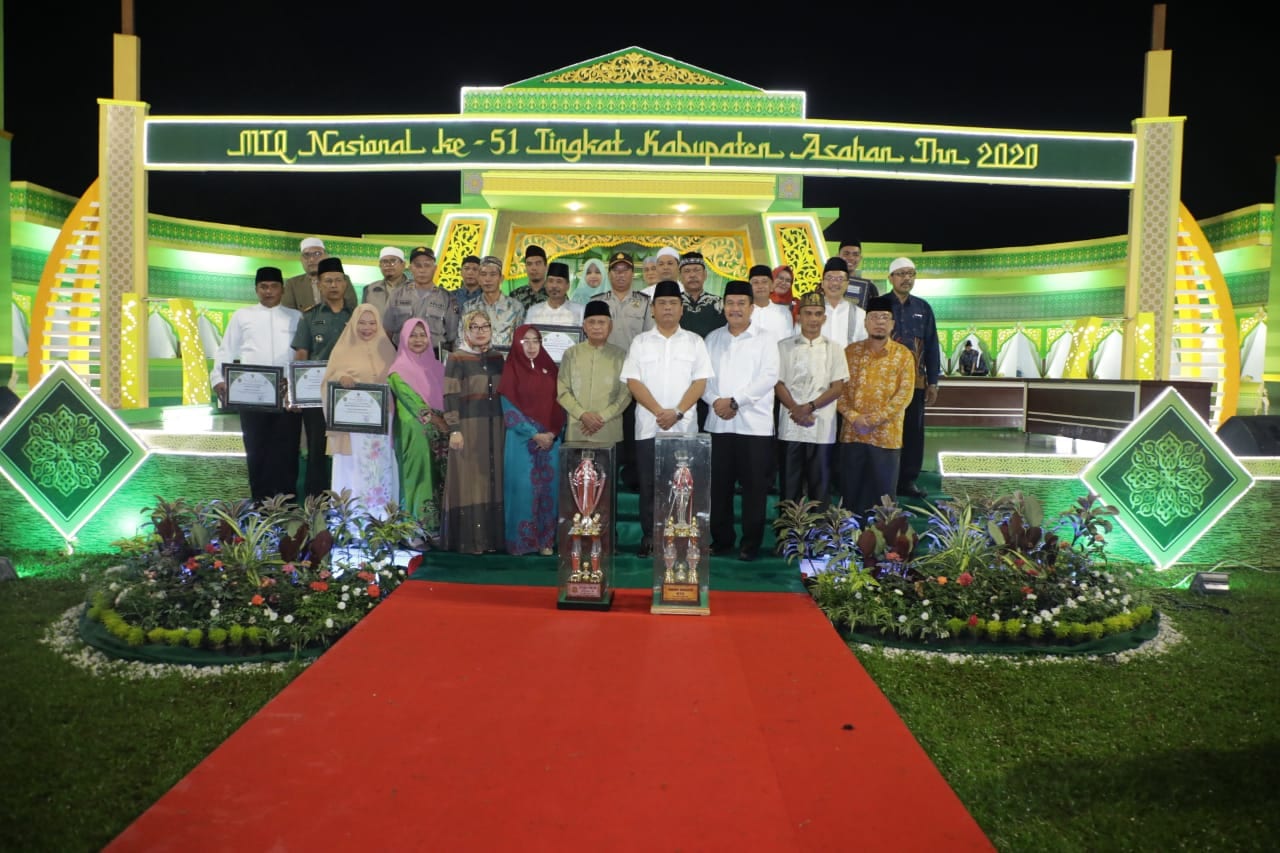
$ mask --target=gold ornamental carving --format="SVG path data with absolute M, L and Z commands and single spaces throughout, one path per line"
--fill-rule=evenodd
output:
M 671 65 L 640 52 L 633 52 L 611 58 L 607 61 L 578 68 L 546 78 L 547 82 L 556 83 L 631 85 L 679 85 L 724 86 L 723 81 L 690 69 Z

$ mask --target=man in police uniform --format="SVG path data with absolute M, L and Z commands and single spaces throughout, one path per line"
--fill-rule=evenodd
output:
M 317 268 L 318 285 L 321 293 L 321 301 L 303 312 L 292 342 L 295 360 L 327 361 L 351 316 L 353 308 L 347 306 L 344 300 L 350 288 L 340 258 L 326 257 L 319 261 Z M 306 434 L 306 466 L 305 491 L 308 496 L 318 496 L 330 487 L 330 459 L 326 453 L 326 433 L 325 418 L 322 408 L 303 408 L 303 424 Z
M 627 353 L 634 338 L 655 325 L 649 298 L 632 288 L 634 277 L 634 262 L 627 252 L 617 252 L 607 261 L 610 289 L 592 298 L 592 301 L 604 301 L 609 308 L 614 324 L 607 341 Z M 634 400 L 623 414 L 623 440 L 618 449 L 619 480 L 621 485 L 631 491 L 638 490 L 640 482 L 636 471 L 635 438 L 636 406 Z

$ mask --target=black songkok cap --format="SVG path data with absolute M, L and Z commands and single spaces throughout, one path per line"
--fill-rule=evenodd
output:
M 657 283 L 653 294 L 653 299 L 664 297 L 672 297 L 681 298 L 681 293 L 679 284 L 670 280 L 665 280 Z
M 317 270 L 317 275 L 321 275 L 327 272 L 336 272 L 343 273 L 344 271 L 340 258 L 330 256 L 320 260 Z
M 825 264 L 823 270 L 824 273 L 837 271 L 849 274 L 848 263 L 841 257 L 836 256 L 828 259 Z
M 257 270 L 255 278 L 255 285 L 264 281 L 269 282 L 283 283 L 284 279 L 282 272 L 279 268 L 273 267 L 262 267 Z
M 611 319 L 611 311 L 608 304 L 603 300 L 594 299 L 587 302 L 584 309 L 584 319 L 596 316 L 603 316 Z
M 877 296 L 868 300 L 865 309 L 868 313 L 873 312 L 893 312 L 893 297 L 885 296 Z
M 748 278 L 753 278 L 757 276 L 773 277 L 772 271 L 767 265 L 759 264 L 751 267 L 749 271 Z
M 537 245 L 531 245 L 526 248 L 524 255 L 524 259 L 527 260 L 532 257 L 540 257 L 545 260 L 547 257 L 546 253 L 543 248 Z
M 742 295 L 746 296 L 750 299 L 753 295 L 751 285 L 747 282 L 739 280 L 733 280 L 726 284 L 724 292 L 725 297 L 733 295 Z
M 687 265 L 698 265 L 706 267 L 703 255 L 700 252 L 692 251 L 681 256 L 679 266 L 682 268 Z
M 562 262 L 553 262 L 548 265 L 547 276 L 550 277 L 554 276 L 566 279 L 570 279 L 570 274 L 568 265 Z

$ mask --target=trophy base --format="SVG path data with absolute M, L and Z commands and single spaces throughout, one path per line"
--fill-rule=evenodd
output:
M 650 613 L 670 615 L 710 615 L 709 593 L 702 593 L 697 584 L 663 584 L 659 590 L 655 590 Z
M 599 598 L 580 598 L 570 597 L 562 588 L 557 603 L 557 609 L 572 610 L 582 610 L 605 611 L 610 610 L 613 597 L 613 589 L 605 590 Z

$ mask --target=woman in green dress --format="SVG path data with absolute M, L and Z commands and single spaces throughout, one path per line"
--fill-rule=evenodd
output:
M 419 547 L 438 544 L 441 520 L 442 497 L 448 448 L 448 430 L 443 417 L 444 368 L 435 354 L 428 325 L 420 318 L 410 318 L 402 328 L 398 353 L 389 370 L 387 380 L 396 401 L 395 448 L 400 480 L 401 505 L 418 519 L 428 541 L 411 543 Z

